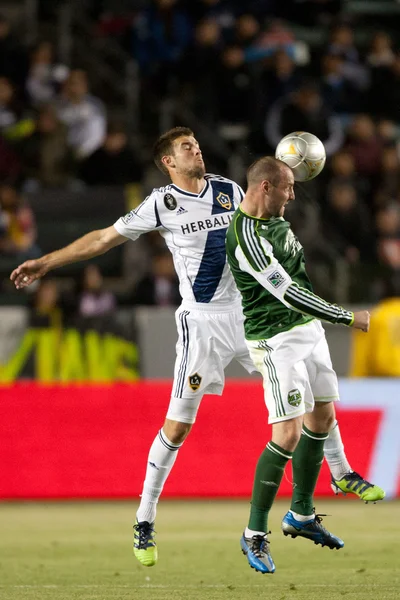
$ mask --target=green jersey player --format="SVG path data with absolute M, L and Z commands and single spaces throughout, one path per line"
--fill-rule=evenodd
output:
M 367 332 L 369 327 L 369 315 L 367 311 L 351 312 L 330 303 L 315 295 L 306 271 L 302 246 L 283 217 L 286 204 L 294 199 L 294 180 L 292 171 L 286 164 L 271 157 L 264 157 L 252 164 L 248 171 L 248 189 L 244 199 L 235 213 L 227 232 L 226 247 L 230 268 L 242 298 L 246 342 L 253 362 L 263 377 L 266 403 L 272 428 L 272 437 L 259 459 L 256 469 L 251 504 L 250 519 L 241 539 L 241 547 L 251 566 L 260 572 L 274 572 L 275 568 L 269 549 L 267 518 L 288 461 L 292 459 L 294 484 L 291 507 L 281 523 L 284 535 L 305 537 L 319 544 L 338 549 L 343 547 L 343 541 L 329 532 L 322 526 L 320 517 L 314 513 L 313 493 L 323 459 L 325 441 L 335 419 L 333 402 L 339 399 L 337 378 L 333 369 L 325 336 L 320 320 L 355 327 Z M 380 499 L 384 496 L 384 491 L 371 485 Z

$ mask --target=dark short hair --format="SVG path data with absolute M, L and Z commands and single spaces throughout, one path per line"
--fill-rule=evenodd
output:
M 249 187 L 259 183 L 264 180 L 268 180 L 275 186 L 279 184 L 282 171 L 282 167 L 290 168 L 282 161 L 270 156 L 265 156 L 253 162 L 247 170 L 247 183 Z
M 162 162 L 162 158 L 167 155 L 173 155 L 173 142 L 180 137 L 185 136 L 194 136 L 193 132 L 190 128 L 179 126 L 181 127 L 175 127 L 162 134 L 155 143 L 153 149 L 153 160 L 160 171 L 167 175 L 168 175 L 168 171 Z

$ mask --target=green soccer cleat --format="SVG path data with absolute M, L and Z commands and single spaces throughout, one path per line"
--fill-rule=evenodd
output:
M 140 522 L 136 522 L 133 527 L 134 531 L 134 538 L 133 551 L 135 556 L 142 565 L 148 567 L 155 565 L 158 558 L 158 553 L 155 538 L 154 524 L 151 524 L 146 521 Z
M 337 496 L 340 493 L 344 494 L 351 493 L 356 495 L 366 503 L 371 502 L 375 503 L 385 497 L 385 491 L 378 486 L 371 483 L 364 479 L 356 472 L 349 472 L 340 479 L 336 480 L 331 476 L 331 485 L 332 489 Z

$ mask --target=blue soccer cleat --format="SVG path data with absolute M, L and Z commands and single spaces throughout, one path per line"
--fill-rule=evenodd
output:
M 243 533 L 240 542 L 242 552 L 247 556 L 248 564 L 258 572 L 265 573 L 274 573 L 275 567 L 269 548 L 269 542 L 267 538 L 267 534 L 261 535 L 255 535 L 249 538 Z
M 291 512 L 288 510 L 282 521 L 281 527 L 285 536 L 289 535 L 293 538 L 298 536 L 308 538 L 316 544 L 321 544 L 321 546 L 327 546 L 331 549 L 342 549 L 345 543 L 339 538 L 333 535 L 322 526 L 321 521 L 322 521 L 321 516 L 327 516 L 325 515 L 315 515 L 315 518 L 304 522 L 296 520 Z

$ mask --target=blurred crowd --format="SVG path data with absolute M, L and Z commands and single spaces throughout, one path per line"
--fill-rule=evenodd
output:
M 400 277 L 400 48 L 399 27 L 364 29 L 361 23 L 345 20 L 340 0 L 248 0 L 159 0 L 111 3 L 86 1 L 94 20 L 93 35 L 116 42 L 138 65 L 140 76 L 140 123 L 144 134 L 159 135 L 157 115 L 167 99 L 184 108 L 201 126 L 202 136 L 222 138 L 231 152 L 252 159 L 273 151 L 282 136 L 297 129 L 315 133 L 325 144 L 328 158 L 324 172 L 313 182 L 297 186 L 297 200 L 287 215 L 308 253 L 319 292 L 323 293 L 339 263 L 350 268 L 350 284 L 356 300 L 375 301 L 384 295 L 387 282 Z M 132 146 L 125 123 L 113 117 L 100 94 L 91 94 L 90 74 L 77 65 L 60 64 L 55 47 L 47 40 L 39 40 L 32 49 L 24 46 L 6 17 L 0 15 L 0 255 L 14 256 L 19 260 L 40 255 L 40 241 L 36 235 L 35 215 L 29 206 L 29 194 L 44 188 L 120 185 L 143 181 L 149 159 Z M 130 300 L 139 303 L 176 304 L 176 290 L 163 293 L 163 284 L 157 285 L 157 270 L 164 259 L 162 246 L 149 235 L 148 252 L 154 254 L 146 280 L 139 282 Z M 319 32 L 318 44 L 302 37 L 304 30 Z M 79 310 L 87 310 L 95 304 L 87 299 Z M 220 174 L 228 174 L 229 154 Z

